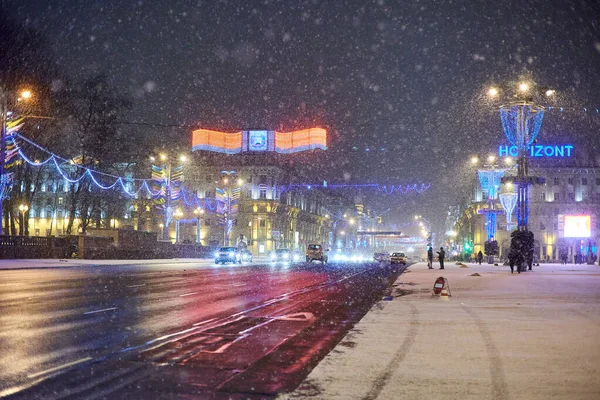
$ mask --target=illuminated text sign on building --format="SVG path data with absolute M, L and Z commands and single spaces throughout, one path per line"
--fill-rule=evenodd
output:
M 574 146 L 570 145 L 531 145 L 529 151 L 530 157 L 571 157 L 573 153 Z M 517 146 L 500 145 L 498 148 L 498 155 L 502 157 L 503 156 L 509 156 L 518 157 L 518 150 Z

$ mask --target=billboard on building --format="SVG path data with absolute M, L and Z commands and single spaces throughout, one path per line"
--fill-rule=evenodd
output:
M 564 238 L 589 238 L 591 235 L 591 216 L 587 215 L 564 215 Z
M 267 130 L 246 130 L 230 133 L 204 129 L 198 129 L 193 132 L 192 143 L 192 151 L 204 150 L 228 154 L 234 154 L 244 152 L 267 152 L 272 151 L 285 154 L 317 149 L 327 150 L 327 133 L 325 129 L 321 128 L 309 128 L 309 129 L 287 132 L 279 132 Z

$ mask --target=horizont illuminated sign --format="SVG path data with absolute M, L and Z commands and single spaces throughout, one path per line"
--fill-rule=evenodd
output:
M 571 157 L 573 153 L 574 145 L 531 145 L 529 152 L 530 157 Z M 518 150 L 517 146 L 500 145 L 498 148 L 498 154 L 500 157 L 505 156 L 509 156 L 518 157 Z

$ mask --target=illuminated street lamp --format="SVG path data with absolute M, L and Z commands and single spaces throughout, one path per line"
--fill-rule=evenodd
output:
M 25 215 L 29 209 L 28 205 L 26 204 L 20 204 L 18 208 L 20 212 L 21 220 L 19 232 L 20 231 L 19 235 L 20 233 L 21 237 L 24 233 L 24 227 Z
M 5 174 L 6 143 L 7 127 L 7 120 L 9 113 L 9 98 L 10 94 L 0 86 L 0 111 L 1 119 L 0 142 L 0 235 L 3 234 L 2 228 L 3 216 L 3 202 L 5 194 L 7 190 L 6 188 L 10 186 L 11 178 L 9 174 Z M 16 99 L 16 103 L 23 100 L 27 101 L 32 98 L 32 92 L 28 90 L 23 90 Z M 14 99 L 10 105 L 13 106 L 15 105 Z
M 536 103 L 534 97 L 549 99 L 555 97 L 556 91 L 551 88 L 543 88 L 536 85 L 532 82 L 523 81 L 518 84 L 515 91 L 514 85 L 506 90 L 507 93 L 512 92 L 512 97 L 505 97 L 506 103 L 499 106 L 500 115 L 505 135 L 511 145 L 516 146 L 518 152 L 517 161 L 517 178 L 504 178 L 503 181 L 509 179 L 513 180 L 517 187 L 517 209 L 518 230 L 526 232 L 529 214 L 529 204 L 528 189 L 531 184 L 542 183 L 539 178 L 528 176 L 528 156 L 531 144 L 536 140 L 540 130 L 546 108 Z M 488 91 L 491 97 L 500 97 L 494 96 Z
M 519 84 L 519 90 L 522 92 L 527 92 L 529 89 L 529 84 L 525 83 L 527 82 L 523 82 Z

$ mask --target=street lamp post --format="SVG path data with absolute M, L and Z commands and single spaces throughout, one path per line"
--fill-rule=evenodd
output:
M 543 183 L 541 179 L 529 176 L 529 161 L 528 157 L 530 146 L 536 139 L 539 133 L 546 108 L 534 102 L 534 94 L 539 93 L 544 95 L 548 98 L 553 98 L 557 92 L 552 89 L 537 87 L 527 82 L 522 82 L 518 84 L 518 89 L 508 104 L 503 104 L 499 108 L 504 133 L 510 143 L 517 147 L 517 179 L 510 179 L 517 185 L 517 207 L 518 231 L 528 231 L 529 203 L 529 187 L 536 183 Z M 500 96 L 500 90 L 496 87 L 489 89 L 488 94 L 491 99 Z
M 24 236 L 24 231 L 25 215 L 29 209 L 28 205 L 26 204 L 20 204 L 18 208 L 19 208 L 20 214 L 20 225 L 19 232 L 20 236 Z

